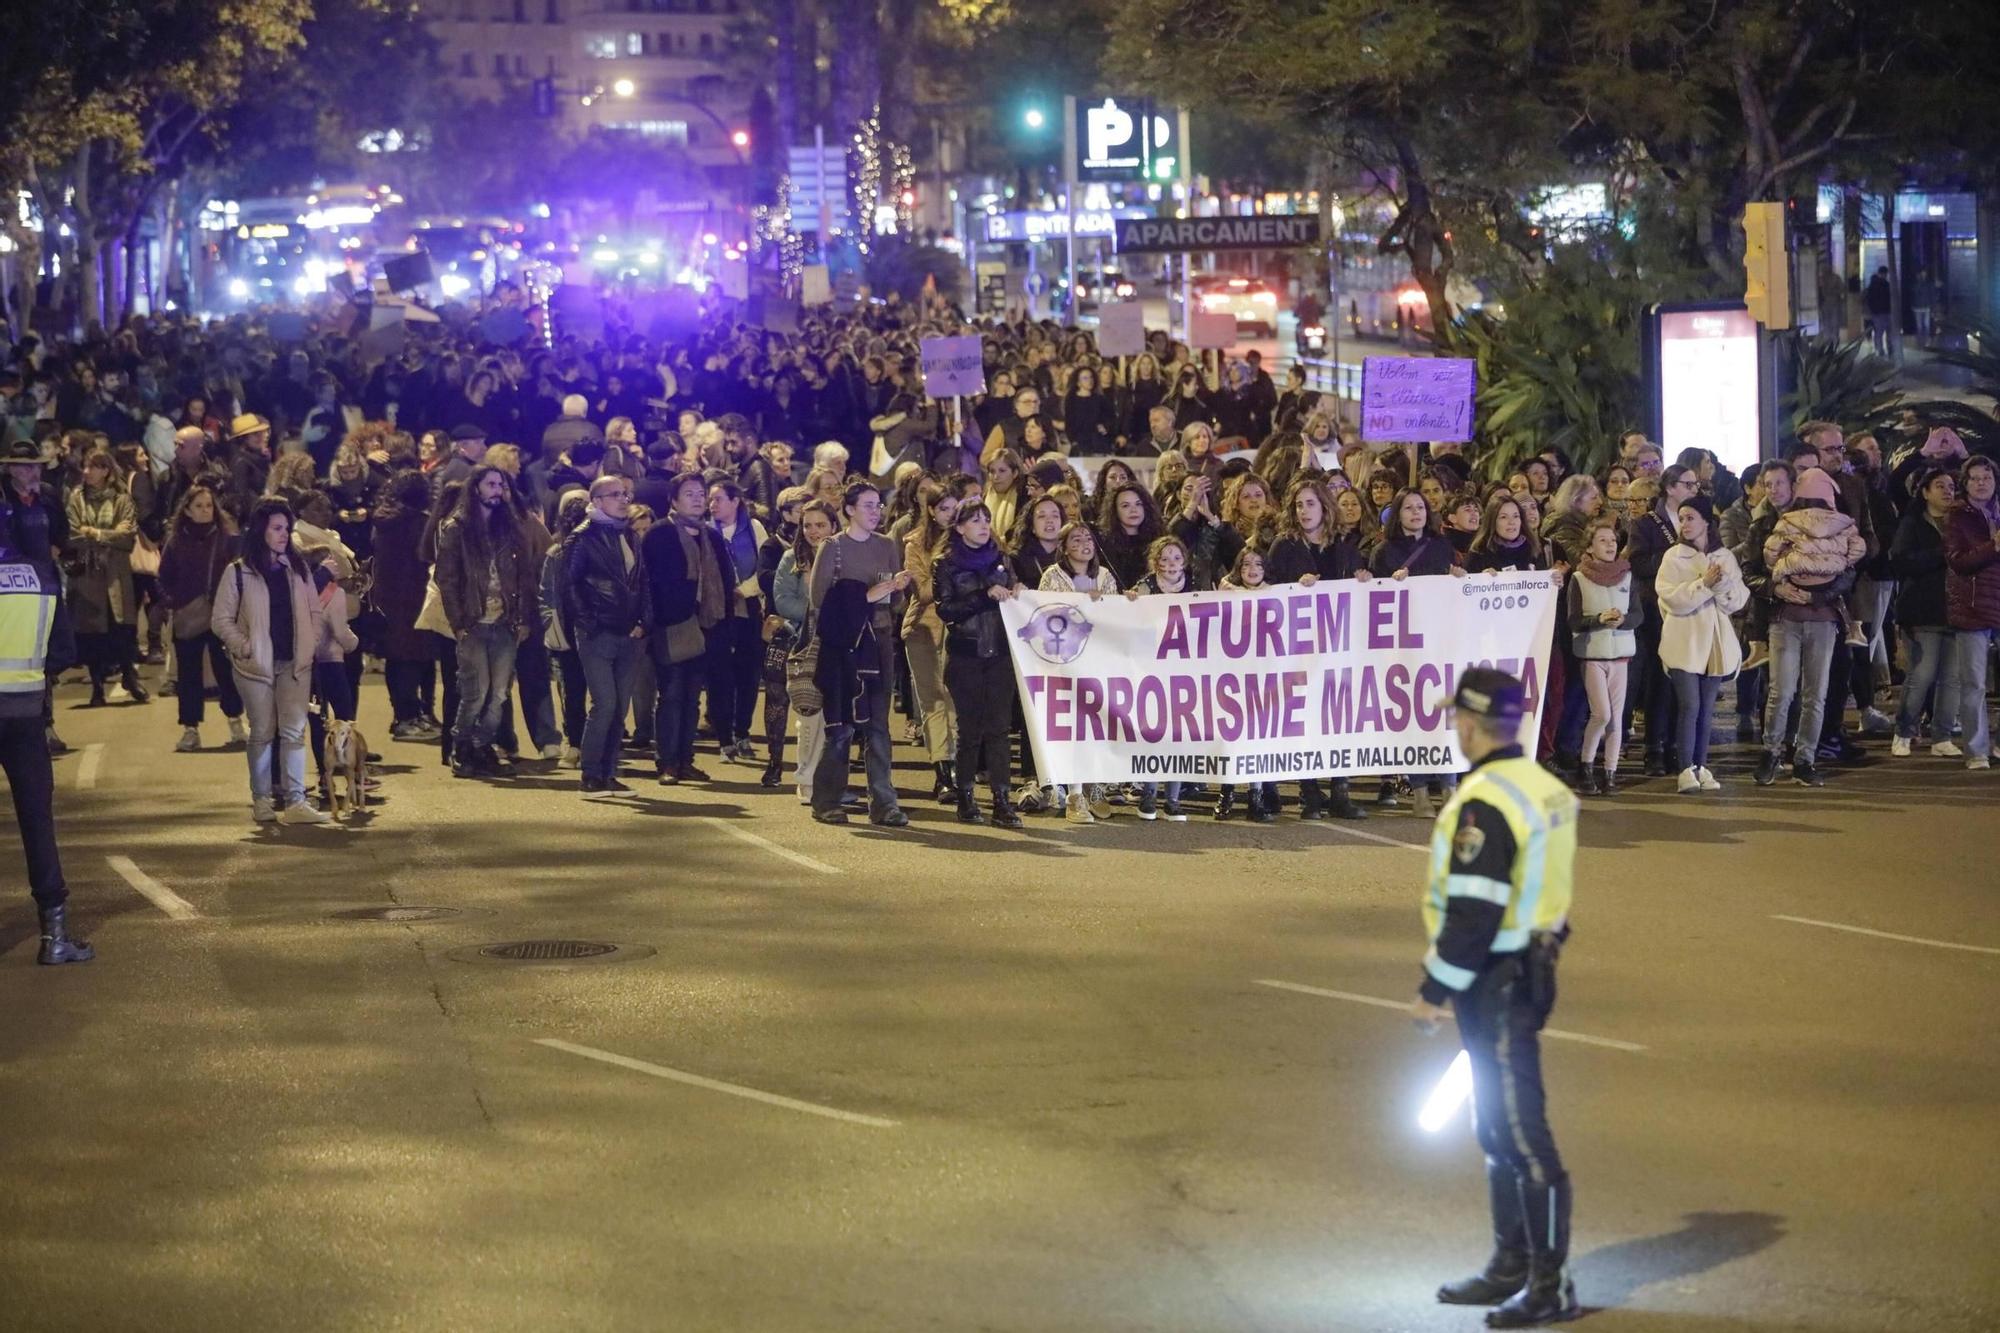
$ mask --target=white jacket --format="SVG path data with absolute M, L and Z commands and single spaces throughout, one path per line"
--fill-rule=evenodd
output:
M 214 596 L 210 627 L 224 645 L 236 674 L 253 681 L 271 683 L 274 677 L 274 654 L 271 641 L 270 594 L 265 578 L 254 570 L 247 570 L 239 558 L 224 571 Z M 293 642 L 289 671 L 301 683 L 310 679 L 321 632 L 322 615 L 318 595 L 310 582 L 288 567 L 285 581 L 291 589 Z
M 1662 620 L 1659 657 L 1664 667 L 1711 676 L 1732 677 L 1740 667 L 1742 656 L 1736 633 L 1728 617 L 1746 606 L 1750 596 L 1734 557 L 1726 548 L 1704 554 L 1684 542 L 1675 544 L 1663 557 L 1655 583 Z M 1712 587 L 1704 584 L 1705 573 L 1711 566 L 1720 567 L 1721 576 Z

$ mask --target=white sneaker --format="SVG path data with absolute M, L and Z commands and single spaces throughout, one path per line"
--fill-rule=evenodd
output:
M 1912 746 L 1910 738 L 1899 735 L 1892 740 L 1891 753 L 1893 757 L 1909 757 L 1912 752 Z
M 129 703 L 132 697 L 122 684 L 114 684 L 107 689 L 106 696 L 107 702 L 113 704 Z
M 1720 791 L 1722 785 L 1707 767 L 1703 766 L 1695 770 L 1699 783 L 1700 789 L 1704 791 Z
M 1894 720 L 1881 709 L 1871 706 L 1864 710 L 1861 719 L 1863 735 L 1888 735 L 1894 728 Z
M 246 724 L 241 716 L 227 718 L 229 735 L 232 743 L 247 744 L 248 736 Z
M 581 768 L 581 757 L 580 750 L 576 747 L 563 744 L 558 754 L 559 766 L 564 769 L 577 770 Z
M 176 752 L 185 753 L 198 751 L 201 744 L 198 729 L 194 727 L 186 727 L 175 747 Z
M 1990 768 L 1991 764 L 1990 757 L 1986 756 L 1974 756 L 1967 759 L 1966 766 L 1968 770 L 1984 770 Z
M 332 822 L 330 816 L 306 801 L 302 800 L 284 808 L 278 815 L 278 822 L 287 825 L 324 825 Z
M 564 747 L 559 743 L 553 742 L 542 747 L 540 754 L 541 759 L 560 761 Z
M 1682 770 L 1678 777 L 1677 788 L 1677 794 L 1685 795 L 1698 793 L 1702 789 L 1698 770 L 1692 766 Z
M 268 798 L 254 798 L 253 803 L 253 821 L 260 824 L 268 824 L 276 821 L 278 817 L 272 800 Z
M 1065 818 L 1068 823 L 1083 825 L 1094 824 L 1095 817 L 1085 796 L 1080 793 L 1069 795 L 1067 800 Z
M 1963 757 L 1964 753 L 1962 749 L 1951 740 L 1947 739 L 1933 744 L 1929 750 L 1934 757 L 1953 758 Z

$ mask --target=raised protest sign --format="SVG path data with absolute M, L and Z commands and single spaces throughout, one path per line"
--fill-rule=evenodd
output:
M 1493 665 L 1523 677 L 1529 699 L 1523 735 L 1536 734 L 1559 597 L 1549 572 L 1323 582 L 1253 590 L 1137 598 L 1024 592 L 1001 604 L 1038 772 L 1043 782 L 1209 781 L 1228 784 L 1370 774 L 1441 773 L 1465 769 L 1448 711 L 1459 673 L 1474 665 Z
M 1234 346 L 1237 339 L 1237 323 L 1234 315 L 1226 312 L 1196 312 L 1192 315 L 1188 341 L 1193 349 L 1226 349 Z
M 809 307 L 830 304 L 834 301 L 829 269 L 825 264 L 806 265 L 801 272 L 801 303 Z
M 982 393 L 986 386 L 980 335 L 923 338 L 920 345 L 924 390 L 934 399 Z
M 1097 335 L 1097 350 L 1101 356 L 1128 356 L 1141 354 L 1146 350 L 1143 305 L 1134 301 L 1108 304 L 1100 308 Z
M 1117 219 L 1114 224 L 1114 243 L 1117 253 L 1168 253 L 1278 249 L 1318 245 L 1321 241 L 1320 217 L 1314 215 L 1261 215 L 1238 217 Z
M 1463 358 L 1364 357 L 1361 417 L 1363 441 L 1380 442 L 1468 441 L 1472 438 L 1473 400 L 1476 389 L 1475 361 Z

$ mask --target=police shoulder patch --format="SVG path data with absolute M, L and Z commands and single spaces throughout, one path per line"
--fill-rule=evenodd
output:
M 1486 843 L 1486 833 L 1479 826 L 1473 813 L 1468 809 L 1461 813 L 1460 824 L 1453 839 L 1454 859 L 1461 864 L 1470 864 L 1478 858 Z

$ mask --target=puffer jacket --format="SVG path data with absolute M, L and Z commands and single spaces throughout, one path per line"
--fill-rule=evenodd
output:
M 953 561 L 949 542 L 944 553 L 938 556 L 932 568 L 936 610 L 945 627 L 945 642 L 948 653 L 987 659 L 1003 656 L 1008 652 L 1006 630 L 997 602 L 988 593 L 995 586 L 1014 587 L 1017 580 L 1004 559 L 985 572 L 968 568 Z
M 1725 549 L 1705 553 L 1683 542 L 1672 547 L 1663 558 L 1654 584 L 1662 618 L 1659 659 L 1664 667 L 1711 676 L 1735 676 L 1743 657 L 1730 616 L 1747 606 L 1750 595 L 1733 555 Z M 1711 587 L 1703 581 L 1710 565 L 1721 568 L 1721 575 Z
M 1953 630 L 2000 630 L 2000 548 L 1994 547 L 1994 526 L 1982 513 L 1965 503 L 1958 504 L 1947 517 L 1944 534 L 1947 565 L 1946 588 L 1947 616 Z
M 1854 519 L 1844 513 L 1806 501 L 1797 502 L 1782 515 L 1765 544 L 1764 559 L 1779 600 L 1790 600 L 1778 588 L 1784 584 L 1809 593 L 1831 584 L 1853 569 L 1867 554 L 1866 543 Z

